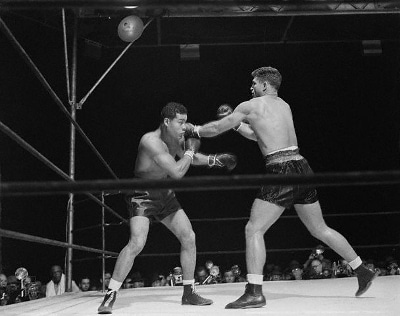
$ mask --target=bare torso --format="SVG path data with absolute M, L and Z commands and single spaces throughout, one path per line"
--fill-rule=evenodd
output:
M 138 152 L 135 164 L 135 169 L 134 171 L 135 177 L 149 179 L 160 179 L 167 178 L 167 174 L 166 170 L 160 167 L 156 162 L 154 158 L 155 154 L 151 147 L 156 147 L 160 150 L 170 155 L 174 158 L 178 155 L 178 156 L 182 156 L 183 152 L 183 141 L 179 143 L 173 144 L 167 144 L 162 138 L 160 129 L 147 133 L 141 138 L 138 148 Z
M 287 103 L 277 96 L 266 95 L 260 97 L 254 98 L 239 105 L 238 110 L 246 114 L 246 119 L 256 135 L 258 144 L 263 155 L 266 155 L 271 152 L 292 146 L 297 146 L 297 139 L 294 127 L 291 110 Z

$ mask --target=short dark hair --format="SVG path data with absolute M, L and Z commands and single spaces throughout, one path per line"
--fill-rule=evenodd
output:
M 187 114 L 187 110 L 185 106 L 179 103 L 175 102 L 168 102 L 163 108 L 161 112 L 161 118 L 160 123 L 162 123 L 166 117 L 167 118 L 172 119 L 176 117 L 176 114 Z
M 252 76 L 262 82 L 267 82 L 278 91 L 280 87 L 282 79 L 282 77 L 278 70 L 275 68 L 269 66 L 267 67 L 261 67 L 255 70 L 251 73 Z

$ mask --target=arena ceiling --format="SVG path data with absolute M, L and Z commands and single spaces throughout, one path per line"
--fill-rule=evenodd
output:
M 145 32 L 135 45 L 141 46 L 155 46 L 187 44 L 219 45 L 238 44 L 306 42 L 381 40 L 399 41 L 400 35 L 400 1 L 334 1 L 310 0 L 164 0 L 0 0 L 0 16 L 27 19 L 41 23 L 50 27 L 60 27 L 61 8 L 65 8 L 69 14 L 79 17 L 79 35 L 95 44 L 107 47 L 119 47 L 125 45 L 117 36 L 116 28 L 121 19 L 129 15 L 136 15 L 141 17 L 145 23 L 151 21 Z

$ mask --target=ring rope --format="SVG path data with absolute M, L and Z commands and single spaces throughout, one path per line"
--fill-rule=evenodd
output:
M 10 128 L 0 121 L 0 129 L 7 135 L 14 140 L 21 146 L 52 170 L 69 182 L 75 182 L 68 175 L 59 168 L 43 155 L 13 131 Z M 127 220 L 122 217 L 115 211 L 111 208 L 102 202 L 96 197 L 90 193 L 86 193 L 90 199 L 91 199 L 101 206 L 105 207 L 108 211 L 119 219 L 127 223 Z M 0 187 L 0 192 L 2 192 Z
M 244 254 L 246 250 L 230 250 L 226 251 L 201 251 L 197 252 L 197 255 L 213 255 L 236 254 Z M 310 251 L 313 247 L 312 245 L 311 247 L 295 248 L 283 248 L 267 249 L 267 253 L 272 252 L 289 252 L 306 251 Z M 351 247 L 359 249 L 366 248 L 378 248 L 382 247 L 387 248 L 393 248 L 400 247 L 400 244 L 384 244 L 380 245 L 356 245 Z M 153 257 L 174 256 L 179 256 L 181 253 L 160 253 L 154 254 L 140 254 L 137 256 L 148 257 Z M 324 249 L 330 249 L 332 248 L 326 247 Z
M 386 171 L 347 172 L 341 173 L 321 173 L 310 175 L 272 175 L 268 174 L 248 175 L 212 176 L 200 176 L 177 179 L 168 178 L 155 180 L 151 179 L 96 180 L 86 180 L 66 182 L 57 181 L 43 182 L 5 182 L 0 184 L 0 189 L 3 195 L 25 195 L 30 194 L 41 195 L 75 193 L 102 192 L 131 192 L 136 189 L 140 190 L 149 189 L 174 189 L 178 191 L 199 191 L 222 190 L 232 190 L 256 188 L 262 185 L 294 185 L 305 186 L 307 185 L 326 186 L 396 184 L 400 184 L 400 170 L 390 170 Z
M 71 123 L 72 123 L 88 145 L 115 179 L 119 179 L 93 144 L 78 123 L 74 119 L 65 107 L 63 103 L 39 70 L 24 49 L 17 40 L 14 36 L 1 17 L 0 18 L 0 28 L 15 46 L 24 60 L 32 69 L 39 80 L 44 86 L 58 106 L 61 111 L 65 114 Z
M 85 246 L 77 245 L 50 239 L 31 235 L 3 229 L 0 228 L 0 236 L 8 238 L 20 240 L 37 243 L 61 247 L 66 248 L 71 248 L 77 250 L 87 251 L 92 252 L 105 254 L 113 256 L 118 256 L 118 253 L 94 248 Z
M 8 238 L 43 244 L 62 247 L 65 248 L 70 248 L 78 250 L 100 253 L 107 255 L 113 258 L 117 257 L 118 253 L 79 245 L 71 244 L 36 236 L 21 233 L 3 229 L 0 228 L 0 236 Z M 245 250 L 229 250 L 227 251 L 202 251 L 197 252 L 197 255 L 214 255 L 237 254 L 241 254 L 245 253 Z M 379 245 L 357 245 L 352 247 L 359 249 L 363 248 L 365 249 L 372 248 L 393 248 L 400 247 L 400 244 L 381 244 Z M 268 249 L 266 253 L 275 252 L 286 252 L 309 251 L 311 247 L 305 247 L 301 248 L 284 248 Z M 155 253 L 151 254 L 140 254 L 137 256 L 144 257 L 157 257 L 176 256 L 180 256 L 180 253 Z M 80 261 L 94 259 L 92 258 L 82 258 Z M 326 249 L 330 249 L 328 246 Z
M 367 212 L 361 213 L 347 213 L 323 214 L 323 217 L 329 217 L 350 216 L 365 216 L 386 215 L 393 215 L 400 214 L 400 211 L 394 211 L 392 212 L 377 212 L 365 213 Z M 226 221 L 240 221 L 247 220 L 250 218 L 248 217 L 236 217 L 232 218 L 206 218 L 190 219 L 191 222 L 207 222 Z M 298 215 L 283 215 L 279 218 L 292 219 L 298 219 Z

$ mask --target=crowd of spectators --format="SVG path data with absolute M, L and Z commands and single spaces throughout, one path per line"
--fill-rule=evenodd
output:
M 299 280 L 336 278 L 351 277 L 355 274 L 344 258 L 334 262 L 328 258 L 324 257 L 324 247 L 319 245 L 313 249 L 304 263 L 294 260 L 290 261 L 285 268 L 270 262 L 265 265 L 264 281 Z M 0 306 L 8 305 L 62 294 L 66 291 L 65 275 L 60 265 L 53 265 L 50 269 L 50 278 L 44 283 L 27 274 L 21 277 L 20 269 L 14 274 L 8 276 L 0 271 Z M 211 260 L 207 260 L 204 265 L 197 266 L 195 273 L 195 283 L 199 286 L 222 283 L 246 282 L 246 278 L 238 265 L 223 268 L 215 264 Z M 123 284 L 122 289 L 145 287 L 174 286 L 182 285 L 182 268 L 177 266 L 168 274 L 155 272 L 148 278 L 143 277 L 139 271 L 135 271 L 128 275 Z M 369 269 L 379 272 L 379 276 L 394 275 L 400 275 L 400 270 L 397 259 L 389 255 L 384 260 L 378 261 L 368 259 L 363 262 Z M 99 291 L 103 290 L 103 278 L 101 275 L 96 281 L 85 275 L 72 282 L 72 292 Z M 104 275 L 104 288 L 107 289 L 111 278 L 111 273 L 107 271 Z

